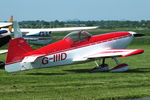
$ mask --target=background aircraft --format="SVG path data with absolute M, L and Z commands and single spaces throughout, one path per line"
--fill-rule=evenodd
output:
M 42 45 L 46 45 L 51 43 L 52 37 L 51 33 L 54 32 L 70 31 L 79 30 L 85 30 L 98 28 L 98 26 L 84 27 L 71 27 L 55 28 L 35 28 L 37 29 L 29 28 L 21 28 L 20 30 L 19 25 L 17 22 L 13 21 L 13 16 L 11 16 L 10 21 L 11 22 L 3 23 L 2 23 L 1 27 L 3 31 L 2 30 L 4 36 L 4 32 L 5 34 L 6 35 L 5 31 L 6 32 L 9 32 L 9 39 L 10 37 L 10 32 L 13 33 L 18 33 L 13 35 L 16 35 L 13 37 L 17 38 L 19 35 L 19 37 L 23 37 L 27 42 L 31 44 Z M 12 22 L 14 26 L 19 28 L 16 29 L 18 30 L 17 31 L 12 28 Z M 6 44 L 9 40 L 8 38 L 6 43 L 2 42 L 0 42 Z M 7 27 L 5 26 L 9 26 L 8 29 L 3 27 Z M 1 41 L 7 40 L 5 39 Z
M 41 68 L 57 66 L 64 65 L 72 64 L 95 60 L 97 67 L 92 70 L 92 72 L 99 71 L 121 72 L 128 70 L 128 65 L 126 64 L 120 64 L 116 58 L 117 57 L 126 57 L 132 55 L 139 54 L 144 52 L 144 50 L 136 49 L 124 49 L 129 45 L 132 40 L 137 34 L 138 33 L 132 32 L 116 32 L 92 36 L 92 35 L 85 31 L 74 31 L 76 32 L 72 32 L 65 37 L 61 40 L 43 47 L 36 50 L 33 50 L 26 42 L 23 38 L 20 38 L 12 39 L 9 44 L 8 52 L 6 61 L 5 70 L 9 72 L 13 72 L 18 71 L 31 69 L 36 68 Z M 104 63 L 106 58 L 113 58 L 117 65 L 117 66 L 110 70 L 108 64 Z M 100 64 L 97 63 L 96 59 L 102 59 L 102 63 Z M 18 52 L 16 53 L 13 52 Z
M 11 38 L 11 37 L 10 34 L 11 36 L 12 23 L 13 19 L 12 21 L 12 17 L 10 17 L 10 22 L 0 22 L 0 43 L 0 47 L 8 43 Z M 8 51 L 6 50 L 0 50 L 0 54 L 5 53 Z M 1 29 L 2 28 L 6 28 L 7 26 L 7 29 Z
M 14 29 L 14 34 L 15 32 L 14 36 L 15 38 L 19 37 L 23 37 L 28 43 L 33 44 L 42 45 L 46 45 L 51 43 L 52 37 L 51 32 L 57 32 L 68 31 L 79 30 L 83 30 L 94 29 L 98 28 L 98 26 L 86 27 L 75 27 L 59 28 L 55 28 L 41 29 L 43 28 L 39 29 L 27 29 L 21 28 L 20 30 L 18 23 L 14 21 L 13 23 L 13 27 L 16 27 L 16 29 Z M 22 33 L 26 33 L 27 34 L 22 34 Z
M 0 22 L 0 43 L 0 47 L 1 47 L 6 44 L 8 43 L 11 38 L 10 34 L 11 36 L 12 22 L 12 17 L 10 17 L 10 22 Z M 4 62 L 0 61 L 0 68 L 3 68 L 5 64 Z M 6 53 L 8 50 L 0 50 L 0 54 Z M 3 29 L 1 29 L 2 28 L 7 28 L 5 27 L 9 28 L 7 30 Z

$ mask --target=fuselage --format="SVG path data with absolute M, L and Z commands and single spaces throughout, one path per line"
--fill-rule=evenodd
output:
M 52 37 L 40 37 L 42 36 L 37 37 L 33 36 L 34 37 L 23 37 L 29 44 L 42 45 L 47 45 L 51 43 Z
M 47 45 L 51 43 L 52 37 L 51 32 L 43 31 L 41 32 L 36 33 L 38 34 L 31 35 L 25 34 L 27 35 L 23 35 L 23 37 L 29 44 L 42 45 Z
M 132 34 L 129 32 L 116 32 L 112 33 L 108 33 L 106 34 L 96 35 L 93 36 L 87 35 L 83 38 L 85 39 L 74 40 L 74 38 L 70 38 L 70 36 L 64 38 L 64 39 L 49 45 L 33 51 L 27 53 L 25 56 L 29 56 L 34 55 L 44 54 L 43 57 L 38 58 L 34 63 L 26 63 L 26 66 L 29 66 L 34 68 L 45 67 L 49 67 L 61 65 L 72 64 L 78 62 L 78 60 L 86 61 L 88 59 L 84 59 L 85 56 L 88 55 L 92 54 L 105 49 L 122 49 L 127 48 L 128 44 L 129 45 L 133 38 Z

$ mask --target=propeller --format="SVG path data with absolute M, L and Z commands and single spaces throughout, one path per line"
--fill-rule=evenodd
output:
M 134 34 L 134 37 L 139 37 L 146 36 L 144 34 Z
M 133 35 L 135 37 L 140 37 L 145 36 L 145 34 L 141 34 L 134 32 L 130 31 L 129 33 Z

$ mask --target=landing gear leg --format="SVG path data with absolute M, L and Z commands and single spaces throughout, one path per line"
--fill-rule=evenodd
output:
M 118 58 L 113 58 L 117 65 L 119 65 L 120 64 L 118 60 L 116 59 Z
M 108 64 L 105 64 L 105 58 L 102 58 L 102 64 L 101 65 L 97 63 L 96 59 L 95 62 L 97 67 L 94 68 L 90 71 L 93 72 L 104 72 L 108 71 L 109 67 Z

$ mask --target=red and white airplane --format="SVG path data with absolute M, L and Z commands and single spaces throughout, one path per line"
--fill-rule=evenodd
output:
M 10 41 L 8 51 L 5 68 L 6 71 L 11 72 L 26 70 L 32 69 L 35 68 L 41 68 L 58 66 L 63 65 L 74 64 L 82 62 L 91 61 L 98 59 L 102 59 L 102 63 L 100 64 L 99 65 L 96 61 L 97 68 L 92 70 L 93 72 L 98 71 L 123 72 L 122 71 L 128 70 L 128 65 L 126 64 L 121 64 L 117 61 L 116 57 L 125 57 L 137 54 L 140 54 L 144 52 L 144 50 L 138 49 L 124 49 L 130 44 L 136 34 L 137 36 L 138 34 L 134 32 L 116 32 L 97 35 L 92 36 L 92 35 L 85 31 L 75 31 L 70 33 L 61 40 L 59 41 L 46 46 L 35 50 L 32 49 L 23 38 L 19 38 L 13 39 Z M 113 58 L 117 64 L 117 66 L 110 70 L 109 71 L 109 67 L 105 62 L 106 57 L 107 58 Z

